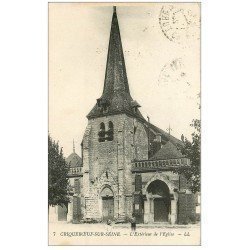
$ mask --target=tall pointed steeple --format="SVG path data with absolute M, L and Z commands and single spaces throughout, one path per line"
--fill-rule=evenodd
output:
M 124 113 L 129 113 L 134 116 L 139 117 L 144 119 L 137 108 L 141 106 L 137 102 L 132 99 L 129 88 L 124 57 L 123 52 L 118 20 L 117 16 L 116 7 L 113 7 L 113 14 L 112 18 L 110 35 L 105 75 L 103 92 L 101 97 L 98 99 L 96 104 L 87 117 L 90 118 L 109 115 L 113 114 Z
M 119 27 L 116 10 L 116 7 L 114 7 L 111 28 L 110 36 L 108 53 L 105 78 L 102 98 L 105 99 L 109 98 L 113 94 L 117 94 L 117 92 L 126 96 L 126 98 L 132 100 L 130 95 L 127 77 L 122 45 L 120 34 Z

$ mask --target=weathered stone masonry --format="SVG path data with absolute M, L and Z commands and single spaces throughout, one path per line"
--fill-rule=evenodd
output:
M 137 130 L 134 134 L 134 119 L 123 114 L 113 116 L 97 118 L 89 120 L 86 132 L 83 139 L 83 155 L 84 159 L 83 164 L 83 185 L 85 190 L 84 195 L 86 202 L 90 202 L 94 205 L 89 209 L 86 208 L 84 215 L 84 219 L 92 218 L 98 220 L 102 220 L 102 212 L 100 208 L 100 199 L 99 194 L 104 186 L 109 186 L 114 193 L 115 218 L 123 219 L 126 217 L 131 217 L 131 206 L 127 207 L 126 205 L 131 198 L 134 191 L 131 168 L 131 162 L 137 157 L 140 159 L 147 159 L 148 151 L 148 144 L 146 132 L 144 126 L 138 122 Z M 107 126 L 110 121 L 114 124 L 114 137 L 112 141 L 99 142 L 98 137 L 98 133 L 100 129 L 100 124 L 103 123 Z
M 181 141 L 155 126 L 145 119 L 139 111 L 140 105 L 131 97 L 128 82 L 116 10 L 114 7 L 112 20 L 103 93 L 87 116 L 88 122 L 81 145 L 82 153 L 82 159 L 74 153 L 67 159 L 71 164 L 72 203 L 68 205 L 73 222 L 101 221 L 105 222 L 109 219 L 118 222 L 127 221 L 135 216 L 137 223 L 153 223 L 157 222 L 172 223 L 187 223 L 195 217 L 195 204 L 194 195 L 190 192 L 188 184 L 183 174 L 177 174 L 176 169 L 183 169 L 190 166 L 190 161 L 177 150 L 184 145 Z

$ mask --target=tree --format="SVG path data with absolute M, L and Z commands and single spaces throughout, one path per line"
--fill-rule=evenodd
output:
M 53 205 L 51 206 L 58 205 L 67 204 L 69 201 L 68 193 L 69 189 L 68 171 L 69 169 L 64 157 L 63 154 L 62 148 L 59 148 L 58 142 L 56 143 L 49 135 L 48 138 L 48 206 Z
M 186 137 L 183 141 L 185 146 L 181 149 L 183 155 L 190 159 L 191 163 L 191 166 L 182 170 L 181 170 L 191 185 L 191 190 L 193 193 L 200 192 L 200 160 L 201 148 L 200 150 L 201 143 L 200 124 L 200 120 L 196 119 L 194 119 L 190 125 L 190 126 L 194 128 L 195 130 L 192 134 L 192 139 L 190 142 Z

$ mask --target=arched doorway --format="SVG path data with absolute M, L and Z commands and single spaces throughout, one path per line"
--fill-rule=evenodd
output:
M 152 182 L 148 186 L 147 190 L 150 204 L 150 213 L 153 214 L 153 218 L 154 222 L 167 222 L 169 218 L 169 214 L 171 213 L 171 205 L 170 192 L 168 187 L 166 183 L 160 180 L 156 180 Z
M 102 217 L 103 221 L 112 220 L 113 220 L 114 216 L 114 196 L 112 191 L 109 186 L 108 188 L 107 186 L 105 187 L 104 187 L 100 194 L 102 201 Z

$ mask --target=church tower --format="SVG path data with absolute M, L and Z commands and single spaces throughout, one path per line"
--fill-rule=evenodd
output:
M 180 153 L 180 149 L 184 143 L 156 126 L 145 120 L 139 110 L 140 105 L 131 97 L 124 58 L 116 8 L 114 7 L 113 11 L 103 91 L 101 96 L 87 116 L 88 122 L 81 145 L 82 149 L 82 176 L 80 186 L 74 196 L 73 209 L 75 213 L 73 217 L 86 222 L 98 222 L 110 220 L 118 222 L 128 221 L 132 216 L 136 218 L 137 223 L 147 223 L 162 222 L 174 224 L 179 223 L 184 223 L 195 220 L 195 205 L 194 196 L 190 189 L 190 185 L 187 181 L 182 171 L 190 167 L 190 160 Z
M 87 116 L 88 120 L 88 124 L 83 137 L 82 146 L 83 170 L 83 184 L 81 204 L 82 208 L 82 216 L 85 221 L 92 220 L 101 221 L 114 220 L 123 221 L 127 218 L 131 218 L 133 211 L 133 193 L 135 192 L 133 175 L 131 169 L 132 161 L 137 160 L 148 160 L 148 139 L 146 125 L 146 121 L 141 114 L 139 110 L 140 105 L 131 97 L 126 70 L 116 9 L 114 6 L 111 26 L 104 84 L 102 96 L 97 100 L 95 105 Z

